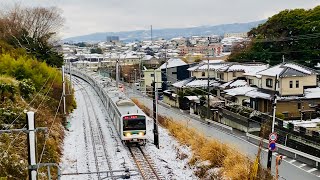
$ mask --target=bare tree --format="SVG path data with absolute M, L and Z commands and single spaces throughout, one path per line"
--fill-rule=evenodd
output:
M 60 30 L 64 23 L 64 19 L 61 15 L 61 10 L 55 7 L 22 7 L 19 5 L 15 5 L 14 7 L 8 10 L 1 14 L 0 23 L 0 31 L 4 37 L 8 35 L 12 36 L 16 36 L 26 30 L 28 36 L 34 39 L 39 39 L 47 41 L 55 35 Z

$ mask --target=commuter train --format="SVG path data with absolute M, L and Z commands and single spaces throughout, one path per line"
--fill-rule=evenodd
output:
M 139 143 L 140 145 L 144 145 L 146 140 L 146 117 L 142 110 L 138 107 L 129 99 L 121 92 L 116 88 L 104 88 L 107 92 L 107 93 L 110 98 L 110 100 L 106 107 L 108 114 L 114 125 L 122 141 L 127 144 L 130 143 Z
M 107 78 L 102 78 L 95 73 L 83 73 L 77 70 L 72 70 L 72 75 L 79 77 L 87 82 L 94 87 L 95 91 L 97 92 L 103 103 L 105 107 L 106 111 L 116 130 L 122 142 L 126 144 L 137 143 L 140 145 L 145 145 L 147 137 L 146 138 L 147 128 L 147 124 L 146 116 L 143 111 L 132 102 L 124 93 L 119 90 L 119 87 L 115 87 L 115 83 L 111 79 Z

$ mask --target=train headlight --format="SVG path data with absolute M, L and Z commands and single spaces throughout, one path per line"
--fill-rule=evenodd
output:
M 126 135 L 127 137 L 131 136 L 131 133 L 127 132 L 129 133 L 126 133 Z
M 139 135 L 142 136 L 144 135 L 144 132 L 139 132 Z

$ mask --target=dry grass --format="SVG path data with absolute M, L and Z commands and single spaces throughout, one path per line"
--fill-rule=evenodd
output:
M 204 165 L 198 165 L 195 173 L 199 178 L 204 179 L 224 179 L 223 177 L 229 178 L 233 180 L 242 180 L 249 179 L 250 175 L 250 171 L 253 164 L 251 160 L 233 147 L 229 145 L 220 142 L 214 139 L 205 137 L 205 136 L 194 129 L 186 127 L 183 123 L 178 122 L 164 116 L 158 115 L 158 120 L 160 125 L 169 130 L 170 134 L 178 140 L 182 144 L 191 147 L 194 156 L 190 160 L 189 165 L 195 165 L 200 164 L 203 162 L 208 162 Z M 136 99 L 132 99 L 134 103 L 138 106 L 148 115 L 150 115 L 150 109 L 142 104 Z M 265 170 L 261 170 L 265 173 L 259 173 L 257 179 L 273 179 Z M 214 168 L 218 168 L 220 169 L 219 173 L 214 174 L 210 173 Z

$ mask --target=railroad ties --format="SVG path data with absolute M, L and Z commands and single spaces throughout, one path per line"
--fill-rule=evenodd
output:
M 143 179 L 146 180 L 165 180 L 165 177 L 160 174 L 156 169 L 156 165 L 153 162 L 150 156 L 145 153 L 143 149 L 139 146 L 135 147 L 129 147 L 129 150 L 136 164 L 137 165 Z

